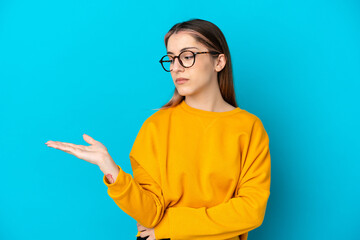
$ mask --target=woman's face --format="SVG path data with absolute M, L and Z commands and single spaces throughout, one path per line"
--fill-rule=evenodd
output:
M 208 54 L 199 54 L 195 56 L 195 62 L 193 66 L 189 68 L 184 68 L 179 62 L 177 57 L 172 66 L 171 76 L 176 87 L 180 95 L 184 96 L 193 95 L 210 87 L 216 86 L 215 83 L 217 84 L 217 72 L 221 70 L 223 67 L 219 70 L 218 61 L 212 55 Z M 167 47 L 167 54 L 170 56 L 178 56 L 182 52 L 186 50 L 190 50 L 194 52 L 198 52 L 209 51 L 204 45 L 200 43 L 193 37 L 189 33 L 185 32 L 179 32 L 170 36 L 168 40 Z M 189 79 L 181 84 L 176 81 L 179 78 L 184 78 Z

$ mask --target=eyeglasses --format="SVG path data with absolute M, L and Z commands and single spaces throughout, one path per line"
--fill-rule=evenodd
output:
M 205 52 L 193 52 L 188 50 L 182 52 L 177 56 L 172 56 L 166 55 L 161 58 L 159 62 L 160 62 L 164 70 L 168 72 L 172 71 L 172 69 L 171 69 L 174 63 L 176 58 L 178 58 L 180 65 L 184 67 L 185 68 L 189 68 L 193 66 L 195 62 L 195 56 L 199 54 L 204 54 L 209 53 L 215 55 L 221 54 L 218 52 L 213 51 Z

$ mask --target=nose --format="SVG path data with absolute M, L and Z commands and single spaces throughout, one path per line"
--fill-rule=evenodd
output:
M 175 72 L 179 71 L 184 70 L 184 68 L 180 63 L 180 62 L 179 58 L 175 58 L 173 64 L 171 71 Z

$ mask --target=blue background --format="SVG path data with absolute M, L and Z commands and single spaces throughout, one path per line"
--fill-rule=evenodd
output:
M 355 0 L 309 0 L 287 1 L 283 0 L 213 1 L 33 1 L 1 0 L 0 5 L 0 140 L 1 157 L 0 239 L 134 239 L 137 232 L 136 221 L 120 209 L 107 194 L 107 189 L 102 180 L 103 175 L 98 167 L 62 151 L 47 147 L 44 143 L 51 140 L 87 145 L 81 136 L 84 132 L 104 144 L 115 161 L 128 173 L 132 173 L 129 158 L 130 149 L 143 121 L 169 100 L 175 88 L 170 75 L 163 70 L 158 61 L 165 52 L 163 37 L 174 23 L 199 17 L 214 22 L 226 36 L 232 56 L 237 101 L 240 107 L 258 116 L 262 121 L 269 135 L 272 160 L 271 192 L 264 222 L 260 227 L 250 232 L 249 239 L 265 240 L 342 239 L 359 239 L 360 192 L 359 126 L 360 34 L 360 2 Z

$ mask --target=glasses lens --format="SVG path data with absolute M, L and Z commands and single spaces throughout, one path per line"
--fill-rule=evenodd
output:
M 166 71 L 170 71 L 170 65 L 172 62 L 172 58 L 169 58 L 169 56 L 165 56 L 163 57 L 161 62 L 163 67 Z
M 180 58 L 182 62 L 184 67 L 191 67 L 194 63 L 195 58 L 194 53 L 193 53 L 189 51 L 185 51 L 180 54 Z

